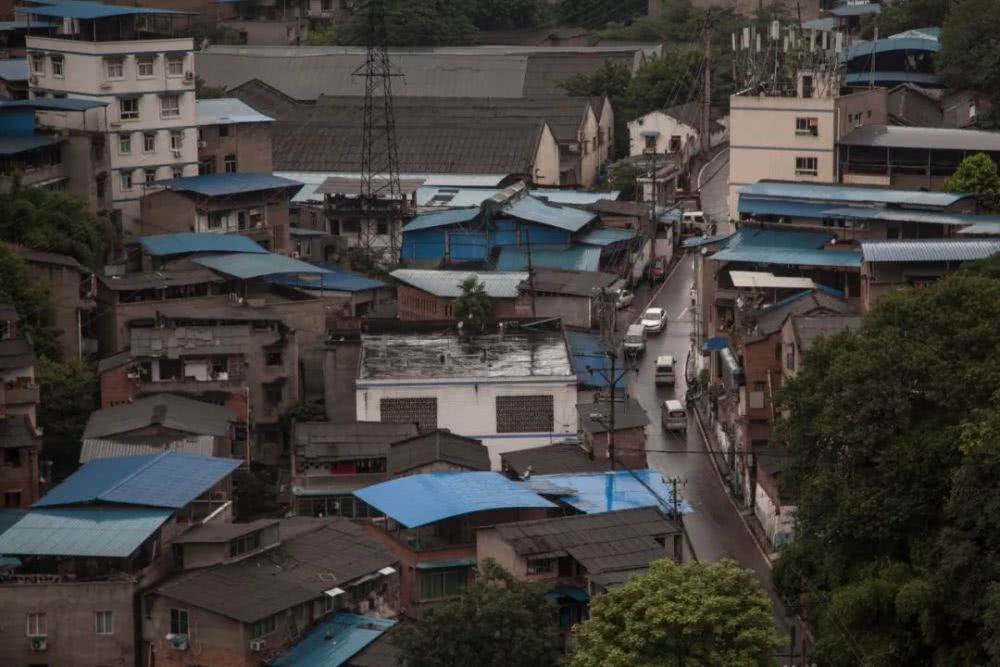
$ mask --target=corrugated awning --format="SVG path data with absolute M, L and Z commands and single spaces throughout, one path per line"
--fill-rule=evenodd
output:
M 477 561 L 475 558 L 459 558 L 455 559 L 451 559 L 419 563 L 415 566 L 417 570 L 452 569 L 472 567 L 476 565 Z

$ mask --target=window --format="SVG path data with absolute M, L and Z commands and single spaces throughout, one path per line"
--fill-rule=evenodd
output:
M 199 175 L 206 175 L 215 173 L 215 161 L 214 157 L 199 162 Z
M 276 616 L 272 616 L 249 625 L 249 634 L 251 639 L 257 639 L 274 632 L 276 627 Z
M 423 572 L 419 573 L 420 587 L 420 597 L 422 601 L 440 599 L 459 596 L 466 587 L 468 580 L 468 569 L 463 569 L 429 572 Z
M 260 548 L 260 532 L 255 532 L 236 539 L 230 542 L 229 549 L 230 557 L 237 557 L 256 550 Z
M 180 150 L 183 145 L 183 132 L 179 131 L 171 131 L 170 136 L 170 146 L 172 150 Z
M 20 507 L 22 503 L 21 499 L 22 495 L 21 491 L 9 491 L 4 493 L 4 506 L 13 508 Z
M 225 173 L 233 173 L 237 172 L 237 158 L 235 154 L 231 154 L 224 157 L 224 169 Z
M 160 97 L 161 109 L 161 118 L 172 118 L 179 117 L 180 113 L 179 104 L 179 95 L 163 95 Z
M 264 395 L 266 403 L 273 405 L 277 405 L 281 403 L 282 397 L 282 387 L 279 385 L 264 385 Z
M 131 134 L 119 134 L 118 137 L 118 147 L 119 153 L 124 155 L 131 153 Z
M 389 222 L 382 220 L 376 221 L 376 235 L 384 236 L 389 234 Z
M 33 54 L 31 57 L 31 70 L 33 74 L 40 75 L 45 75 L 45 59 L 43 55 Z
M 803 136 L 809 136 L 818 137 L 818 118 L 812 117 L 798 117 L 796 120 L 796 135 Z
M 19 448 L 15 448 L 4 448 L 4 464 L 10 466 L 20 466 L 21 453 Z
M 802 98 L 813 98 L 813 76 L 802 76 Z
M 137 61 L 138 77 L 152 77 L 154 74 L 154 68 L 155 58 L 152 56 L 137 56 Z
M 27 623 L 27 636 L 47 636 L 47 625 L 46 614 L 42 612 L 40 613 L 29 613 L 26 615 Z
M 64 65 L 65 63 L 63 55 L 51 55 L 52 75 L 55 77 L 60 78 L 64 78 Z
M 536 395 L 532 396 L 496 396 L 496 417 L 498 433 L 520 433 L 535 432 L 548 433 L 552 432 L 554 423 L 554 398 L 550 395 Z
M 120 57 L 116 57 L 114 58 L 105 58 L 105 72 L 108 79 L 124 79 L 124 59 Z
M 173 634 L 178 634 L 187 635 L 189 630 L 189 624 L 188 611 L 183 609 L 178 609 L 170 608 L 170 632 Z
M 113 622 L 113 611 L 97 611 L 95 614 L 95 633 L 99 635 L 110 635 L 114 633 Z
M 144 181 L 147 185 L 151 184 L 157 179 L 156 168 L 144 169 Z
M 332 0 L 321 0 L 321 10 L 325 12 L 332 10 Z
M 656 150 L 656 142 L 657 136 L 645 136 L 645 149 L 652 150 Z
M 437 428 L 437 398 L 381 398 L 380 405 L 381 423 L 419 424 L 422 429 L 433 430 Z
M 267 352 L 265 356 L 266 365 L 271 366 L 278 366 L 282 364 L 282 354 L 279 350 L 275 352 Z
M 226 125 L 220 125 L 218 128 L 218 137 L 229 137 L 229 127 Z
M 682 144 L 680 135 L 671 135 L 669 143 L 669 152 L 674 153 L 680 151 Z
M 532 559 L 527 561 L 527 574 L 530 575 L 546 573 L 552 571 L 552 559 Z
M 168 76 L 183 76 L 184 72 L 184 55 L 167 55 L 167 72 Z
M 143 150 L 148 153 L 155 152 L 156 142 L 156 133 L 144 133 L 143 138 Z
M 172 167 L 172 177 L 176 179 L 178 178 L 182 178 L 183 176 L 183 172 L 182 168 L 178 167 L 174 167 L 173 169 Z
M 816 157 L 795 157 L 795 171 L 796 175 L 808 175 L 815 176 L 818 172 L 818 162 Z
M 120 171 L 121 185 L 121 190 L 132 190 L 132 175 L 131 171 Z
M 795 350 L 794 346 L 790 345 L 786 354 L 785 366 L 790 370 L 794 370 L 796 361 L 795 358 Z
M 139 97 L 123 97 L 119 99 L 119 114 L 121 120 L 134 120 L 139 119 Z
M 220 212 L 210 212 L 208 218 L 208 229 L 219 229 L 223 226 L 224 220 L 224 214 Z

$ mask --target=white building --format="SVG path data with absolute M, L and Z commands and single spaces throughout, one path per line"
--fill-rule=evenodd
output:
M 510 330 L 462 338 L 451 329 L 425 332 L 363 335 L 360 366 L 356 387 L 356 420 L 420 424 L 421 428 L 447 428 L 457 434 L 482 440 L 489 450 L 492 464 L 499 468 L 499 454 L 560 441 L 577 434 L 577 381 L 562 332 Z
M 73 133 L 92 133 L 93 163 L 103 162 L 95 156 L 107 150 L 108 173 L 97 175 L 98 200 L 105 200 L 108 189 L 115 217 L 125 233 L 135 232 L 139 215 L 139 202 L 147 183 L 160 179 L 198 175 L 194 58 L 192 38 L 170 38 L 172 19 L 184 13 L 140 7 L 105 5 L 90 2 L 18 8 L 19 13 L 33 20 L 62 22 L 53 36 L 28 36 L 27 41 L 30 97 L 91 99 L 109 103 L 101 114 L 40 114 L 40 122 Z
M 703 122 L 702 116 L 703 110 L 699 102 L 689 102 L 664 109 L 652 111 L 628 123 L 630 144 L 629 156 L 638 156 L 654 150 L 658 154 L 677 155 L 681 157 L 681 164 L 686 164 L 689 159 L 701 152 L 700 128 Z M 709 135 L 710 148 L 725 142 L 728 137 L 727 126 L 712 117 L 710 124 Z

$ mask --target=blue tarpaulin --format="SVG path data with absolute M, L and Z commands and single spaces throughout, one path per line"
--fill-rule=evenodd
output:
M 672 512 L 673 498 L 672 490 L 658 471 L 647 469 L 630 471 L 539 475 L 531 477 L 532 481 L 545 481 L 560 487 L 573 488 L 577 493 L 560 497 L 560 500 L 587 514 L 647 507 L 658 507 L 665 511 Z M 678 506 L 682 514 L 691 512 L 690 505 L 678 498 Z
M 722 350 L 728 347 L 728 340 L 724 337 L 712 337 L 705 341 L 703 347 L 703 351 L 709 352 Z

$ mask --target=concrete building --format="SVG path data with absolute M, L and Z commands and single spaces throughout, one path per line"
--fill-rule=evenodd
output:
M 30 97 L 62 97 L 109 102 L 106 113 L 61 117 L 55 113 L 46 114 L 43 124 L 62 130 L 90 133 L 94 145 L 107 152 L 108 172 L 96 188 L 109 195 L 116 222 L 126 234 L 138 230 L 139 203 L 144 183 L 197 174 L 197 139 L 193 39 L 171 36 L 172 19 L 179 13 L 142 7 L 103 5 L 96 2 L 84 7 L 73 4 L 50 4 L 19 8 L 19 12 L 41 21 L 55 20 L 60 26 L 52 36 L 28 36 L 26 41 L 30 72 Z
M 345 520 L 296 517 L 279 520 L 268 519 L 241 524 L 211 522 L 189 530 L 174 542 L 180 572 L 145 593 L 142 641 L 147 650 L 142 663 L 146 667 L 154 664 L 187 667 L 193 657 L 205 664 L 231 667 L 256 667 L 265 661 L 288 665 L 279 656 L 294 655 L 309 643 L 310 631 L 331 622 L 336 625 L 357 615 L 379 626 L 383 619 L 397 615 L 399 594 L 398 563 L 396 557 L 368 535 L 362 527 Z M 344 632 L 332 632 L 328 643 L 341 638 Z
M 268 174 L 233 172 L 164 180 L 157 183 L 162 189 L 142 197 L 140 233 L 145 234 L 180 233 L 186 232 L 228 234 L 234 233 L 249 237 L 266 249 L 283 254 L 290 254 L 288 212 L 289 200 L 303 184 Z
M 594 403 L 582 403 L 577 406 L 584 447 L 596 459 L 611 459 L 611 434 L 614 433 L 614 461 L 625 468 L 647 468 L 645 428 L 650 422 L 644 409 L 635 399 L 629 398 L 623 402 L 614 404 L 614 423 L 612 427 L 611 409 L 606 401 Z
M 273 119 L 261 114 L 240 100 L 232 98 L 198 100 L 196 104 L 196 119 L 199 137 L 198 148 L 199 175 L 242 172 L 269 173 L 273 171 L 271 126 Z
M 175 566 L 173 541 L 193 525 L 211 516 L 223 522 L 229 518 L 231 474 L 240 462 L 166 452 L 153 455 L 97 460 L 85 465 L 38 501 L 28 513 L 0 536 L 0 552 L 18 558 L 20 563 L 0 585 L 0 623 L 12 630 L 0 636 L 0 654 L 6 664 L 138 664 L 150 650 L 137 642 L 141 634 L 141 591 L 160 582 Z
M 526 308 L 519 300 L 519 285 L 529 277 L 527 272 L 475 272 L 417 269 L 397 269 L 390 274 L 400 284 L 397 288 L 397 297 L 399 304 L 399 319 L 405 321 L 455 321 L 455 300 L 463 294 L 461 284 L 471 277 L 484 287 L 485 294 L 492 300 L 492 319 L 526 317 L 531 315 L 530 307 Z
M 638 156 L 651 152 L 663 155 L 679 155 L 681 165 L 687 165 L 690 159 L 702 152 L 701 129 L 704 122 L 702 118 L 703 109 L 699 102 L 690 102 L 650 112 L 628 123 L 629 137 L 629 156 Z M 710 116 L 710 127 L 709 148 L 723 144 L 728 135 L 728 127 L 719 123 L 713 111 Z
M 18 333 L 20 317 L 11 304 L 0 304 L 0 448 L 3 452 L 3 459 L 0 463 L 0 490 L 3 508 L 28 508 L 39 498 L 40 476 L 41 431 L 38 427 L 37 412 L 40 397 L 34 369 L 36 358 L 30 342 Z
M 903 83 L 909 83 L 931 88 L 943 88 L 943 81 L 935 70 L 934 60 L 940 47 L 939 38 L 941 28 L 929 27 L 905 31 L 875 40 L 857 40 L 840 53 L 843 83 L 845 87 L 865 88 L 875 86 L 890 88 Z
M 98 351 L 98 343 L 93 330 L 92 316 L 95 306 L 95 283 L 92 273 L 70 256 L 33 250 L 23 246 L 12 246 L 23 258 L 29 275 L 48 289 L 55 316 L 55 325 L 60 331 L 59 340 L 64 360 L 80 359 L 95 355 Z
M 504 473 L 517 480 L 534 475 L 543 475 L 563 473 L 605 472 L 611 469 L 611 461 L 607 458 L 598 458 L 593 456 L 593 451 L 585 449 L 580 442 L 568 441 L 551 445 L 508 452 L 501 455 L 502 464 L 501 468 Z
M 553 442 L 576 432 L 577 379 L 561 331 L 530 330 L 506 325 L 501 332 L 467 336 L 452 329 L 439 328 L 435 331 L 362 334 L 360 370 L 355 384 L 357 420 L 392 423 L 417 423 L 424 429 L 442 428 L 485 442 L 496 468 L 502 452 Z
M 566 270 L 554 268 L 540 268 L 533 270 L 530 281 L 526 278 L 518 287 L 522 308 L 529 316 L 533 311 L 537 316 L 560 317 L 564 326 L 575 326 L 593 329 L 598 323 L 598 296 L 601 290 L 612 290 L 620 286 L 621 279 L 613 273 Z

